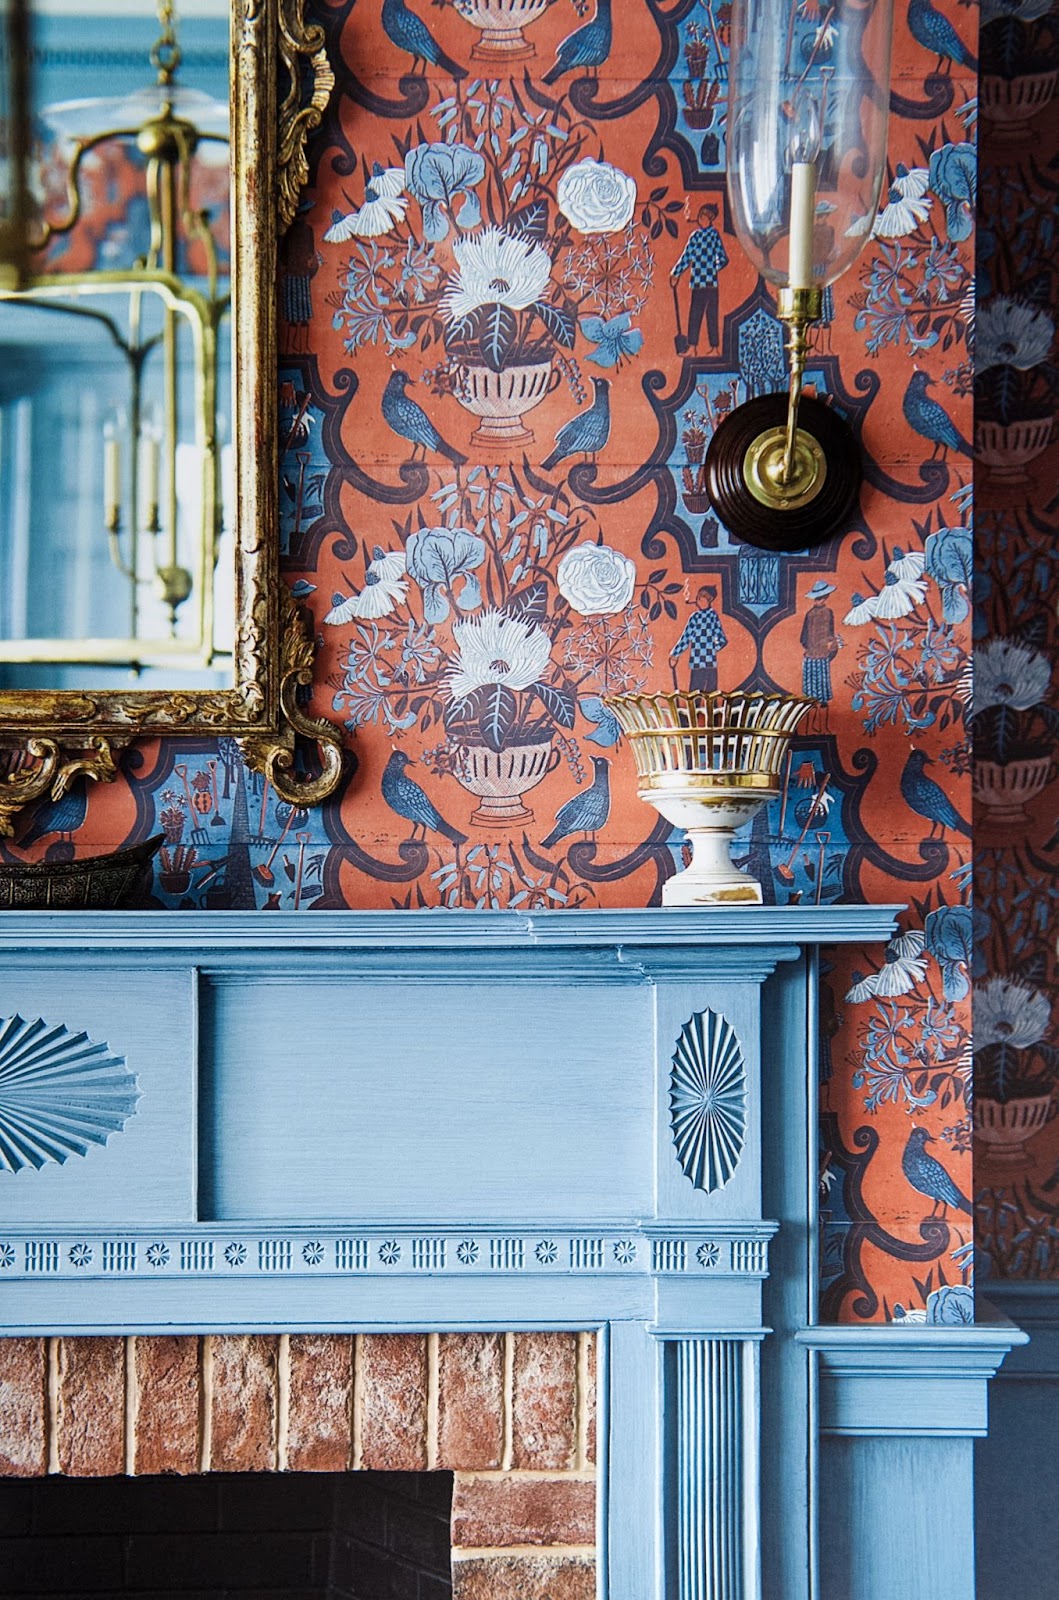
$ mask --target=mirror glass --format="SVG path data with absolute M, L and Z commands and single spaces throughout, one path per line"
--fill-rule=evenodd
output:
M 34 16 L 32 188 L 36 244 L 27 288 L 0 301 L 0 690 L 230 687 L 234 588 L 230 302 L 229 11 L 227 0 L 40 0 Z

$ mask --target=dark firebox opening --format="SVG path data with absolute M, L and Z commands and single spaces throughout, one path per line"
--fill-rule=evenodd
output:
M 353 1600 L 451 1600 L 450 1549 L 452 1473 L 218 1474 L 190 1477 L 76 1479 L 58 1476 L 0 1482 L 0 1595 L 57 1600 Z

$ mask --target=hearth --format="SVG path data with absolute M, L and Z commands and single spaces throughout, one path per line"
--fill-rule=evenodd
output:
M 451 1473 L 363 1473 L 351 1474 L 217 1474 L 193 1478 L 50 1478 L 0 1484 L 0 1595 L 79 1600 L 102 1593 L 110 1600 L 331 1600 L 452 1600 L 449 1533 L 453 1485 Z
M 0 1340 L 0 1452 L 8 1474 L 451 1471 L 453 1600 L 889 1600 L 933 1575 L 939 1518 L 951 1532 L 935 1593 L 971 1600 L 971 1439 L 985 1430 L 985 1383 L 1019 1334 L 1008 1324 L 824 1327 L 817 1322 L 817 964 L 820 945 L 885 939 L 895 908 L 855 906 L 513 914 L 506 913 L 0 916 L 0 1007 L 9 1171 L 0 1171 L 0 1265 L 5 1339 Z M 903 1528 L 900 1550 L 879 1540 L 879 1525 Z

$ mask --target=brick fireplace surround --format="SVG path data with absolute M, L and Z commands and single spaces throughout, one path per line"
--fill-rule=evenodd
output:
M 0 1340 L 0 1475 L 27 1478 L 56 1472 L 78 1477 L 225 1472 L 453 1471 L 452 1532 L 454 1600 L 590 1600 L 595 1593 L 595 1339 L 588 1334 L 520 1333 L 515 1334 L 160 1336 Z

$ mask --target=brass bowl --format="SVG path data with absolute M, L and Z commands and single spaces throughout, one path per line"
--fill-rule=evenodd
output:
M 782 790 L 781 771 L 791 738 L 804 716 L 816 702 L 807 698 L 777 694 L 705 692 L 692 691 L 650 695 L 634 694 L 605 697 L 629 742 L 636 763 L 639 797 L 655 807 L 673 826 L 683 830 L 692 846 L 692 863 L 663 884 L 664 905 L 761 904 L 764 895 L 759 881 L 734 866 L 730 851 L 735 833 Z
M 62 862 L 0 863 L 0 910 L 108 910 L 131 909 L 142 906 L 150 883 L 152 859 L 164 841 L 164 834 L 159 834 L 142 843 L 109 853 Z

